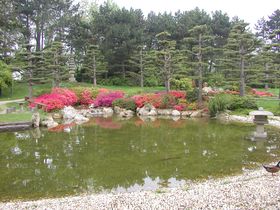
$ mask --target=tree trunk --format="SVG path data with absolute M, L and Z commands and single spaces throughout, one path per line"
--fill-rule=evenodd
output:
M 198 85 L 199 89 L 198 100 L 198 105 L 200 109 L 203 105 L 202 94 L 202 54 L 201 50 L 202 46 L 202 36 L 203 35 L 199 34 L 199 47 L 198 58 L 199 62 L 198 71 Z
M 93 58 L 93 86 L 96 87 L 97 86 L 96 77 L 96 57 L 94 53 Z
M 268 82 L 269 75 L 268 74 L 268 69 L 269 67 L 267 62 L 265 65 L 265 73 L 266 71 L 265 76 L 266 80 L 265 87 L 266 91 L 269 87 Z
M 242 45 L 240 50 L 241 54 L 240 52 L 241 55 L 240 60 L 240 95 L 241 97 L 245 96 L 245 80 L 244 65 L 244 46 Z
M 36 43 L 36 52 L 39 52 L 41 49 L 41 33 L 39 23 L 39 21 L 36 21 L 35 26 L 36 24 L 36 37 L 35 35 Z
M 2 95 L 2 88 L 0 88 L 0 98 Z
M 122 69 L 123 79 L 127 78 L 126 77 L 125 66 L 123 61 L 122 64 Z
M 142 89 L 144 86 L 144 82 L 143 67 L 143 51 L 141 47 L 140 54 L 140 85 Z

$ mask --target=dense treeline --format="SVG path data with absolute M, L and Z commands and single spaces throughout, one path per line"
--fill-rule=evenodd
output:
M 280 65 L 280 9 L 276 10 L 267 19 L 261 18 L 256 26 L 256 34 L 252 33 L 247 23 L 237 17 L 230 18 L 227 14 L 220 11 L 215 11 L 210 14 L 198 8 L 188 11 L 179 11 L 174 14 L 150 12 L 145 18 L 141 10 L 120 8 L 115 3 L 108 1 L 101 5 L 90 4 L 85 7 L 75 4 L 73 0 L 1 0 L 0 15 L 0 62 L 6 64 L 24 80 L 28 82 L 30 89 L 30 96 L 32 96 L 32 86 L 37 83 L 44 82 L 52 82 L 54 86 L 59 86 L 60 82 L 69 78 L 69 71 L 75 70 L 76 81 L 91 82 L 94 86 L 98 84 L 151 86 L 164 85 L 168 91 L 173 82 L 185 78 L 193 79 L 200 91 L 204 81 L 214 86 L 225 86 L 232 89 L 239 89 L 242 97 L 245 93 L 246 85 L 267 87 L 278 85 Z M 0 81 L 0 89 L 4 87 Z

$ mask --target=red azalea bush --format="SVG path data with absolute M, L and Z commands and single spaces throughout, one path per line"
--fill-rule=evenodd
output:
M 78 102 L 78 98 L 74 92 L 68 89 L 64 88 L 53 88 L 51 94 L 57 94 L 61 95 L 61 99 L 63 100 L 65 106 L 73 105 L 77 103 Z
M 44 109 L 44 110 L 49 112 L 54 110 L 61 109 L 65 106 L 73 105 L 77 103 L 78 99 L 75 93 L 74 92 L 67 89 L 59 88 L 54 88 L 50 94 L 44 94 L 34 99 L 34 102 L 29 106 L 34 107 L 37 103 L 41 104 L 45 104 Z
M 170 91 L 169 94 L 173 96 L 177 99 L 185 99 L 186 97 L 186 92 L 184 91 Z
M 264 91 L 257 91 L 256 89 L 252 89 L 251 92 L 252 94 L 257 96 L 264 97 L 271 97 L 274 95 L 272 93 Z
M 174 109 L 178 111 L 183 111 L 187 109 L 185 108 L 187 108 L 185 104 L 177 104 L 179 105 L 174 105 L 173 108 Z
M 148 104 L 152 104 L 155 108 L 159 108 L 161 104 L 161 95 L 159 94 L 145 94 L 141 95 L 135 95 L 131 98 L 135 101 L 136 106 L 140 108 L 144 106 L 144 105 L 150 103 Z
M 112 91 L 114 92 L 104 93 L 100 93 L 96 98 L 94 101 L 94 105 L 97 107 L 103 106 L 106 107 L 111 107 L 114 100 L 119 99 L 124 97 L 124 92 L 120 91 Z
M 85 105 L 89 105 L 94 103 L 94 100 L 92 98 L 92 94 L 88 89 L 84 89 L 86 90 L 82 91 L 79 101 L 80 101 L 80 104 Z

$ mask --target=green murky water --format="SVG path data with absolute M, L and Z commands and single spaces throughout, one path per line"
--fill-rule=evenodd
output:
M 144 122 L 137 117 L 126 121 L 113 118 L 96 118 L 84 125 L 63 128 L 59 128 L 51 132 L 44 130 L 35 130 L 10 133 L 0 133 L 0 200 L 21 199 L 35 199 L 43 197 L 51 197 L 88 192 L 126 192 L 144 190 L 154 190 L 164 187 L 177 187 L 183 185 L 188 180 L 228 175 L 241 172 L 245 168 L 249 168 L 255 165 L 277 159 L 280 155 L 279 149 L 280 145 L 280 129 L 266 128 L 269 135 L 267 140 L 254 142 L 250 140 L 249 136 L 254 131 L 255 127 L 239 124 L 225 125 L 214 121 L 196 120 L 182 120 L 176 121 L 163 119 L 149 122 Z

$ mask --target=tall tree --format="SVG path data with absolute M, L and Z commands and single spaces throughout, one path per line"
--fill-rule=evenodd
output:
M 176 50 L 176 41 L 170 39 L 170 34 L 167 32 L 162 32 L 156 35 L 156 36 L 158 44 L 158 48 L 156 52 L 157 58 L 157 63 L 160 69 L 160 73 L 163 78 L 165 86 L 167 92 L 170 91 L 170 84 L 171 80 L 176 72 L 176 71 L 180 70 L 180 65 L 182 61 L 183 57 L 180 54 L 178 50 Z
M 230 32 L 226 47 L 226 52 L 225 52 L 229 60 L 230 58 L 232 62 L 238 62 L 233 65 L 238 66 L 239 66 L 239 86 L 240 96 L 244 96 L 245 94 L 245 88 L 246 72 L 245 74 L 246 63 L 245 63 L 252 54 L 252 52 L 256 49 L 257 43 L 255 36 L 251 33 L 247 27 L 249 24 L 245 23 L 241 21 L 234 25 Z
M 103 55 L 102 55 L 98 45 L 90 45 L 89 48 L 86 53 L 82 69 L 84 73 L 82 73 L 86 76 L 90 77 L 93 85 L 95 88 L 97 85 L 97 75 L 100 74 L 105 73 L 107 70 L 107 66 L 105 61 Z
M 203 75 L 207 67 L 209 67 L 209 52 L 213 51 L 213 48 L 211 43 L 213 43 L 214 39 L 215 38 L 211 35 L 210 30 L 207 26 L 208 25 L 198 25 L 189 30 L 190 36 L 191 37 L 185 38 L 185 40 L 191 49 L 189 51 L 192 58 L 191 61 L 194 61 L 191 63 L 195 68 L 195 73 L 198 83 L 198 88 L 199 92 L 198 97 L 198 103 L 201 108 L 202 106 L 203 101 L 202 99 L 203 77 Z
M 64 80 L 68 80 L 69 78 L 69 72 L 67 71 L 66 64 L 67 59 L 64 53 L 63 45 L 62 43 L 58 41 L 54 41 L 51 45 L 46 47 L 45 50 L 45 62 L 46 74 L 50 74 L 49 75 L 52 79 L 53 88 L 54 87 L 59 87 L 61 82 Z

